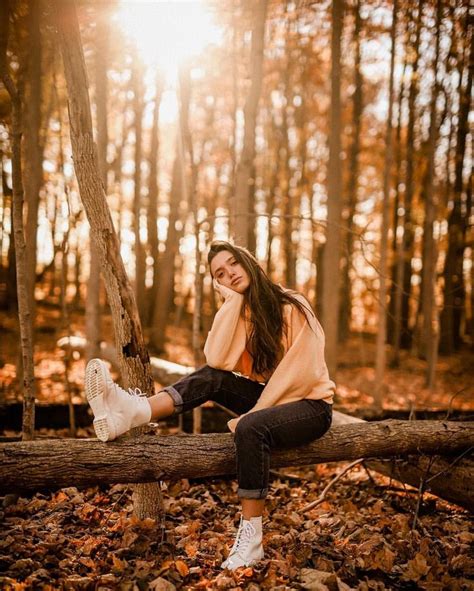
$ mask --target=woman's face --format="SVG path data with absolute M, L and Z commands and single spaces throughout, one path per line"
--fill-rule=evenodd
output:
M 221 284 L 239 293 L 244 293 L 248 288 L 250 284 L 250 277 L 242 265 L 237 261 L 232 253 L 224 250 L 217 253 L 217 255 L 211 260 L 210 268 L 212 276 Z

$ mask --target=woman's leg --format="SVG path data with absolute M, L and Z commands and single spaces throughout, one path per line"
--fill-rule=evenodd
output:
M 156 421 L 160 419 L 165 418 L 173 414 L 175 407 L 173 399 L 167 391 L 161 391 L 156 394 L 147 398 L 151 408 L 151 421 Z
M 237 473 L 239 485 L 238 494 L 241 499 L 264 499 L 268 493 L 270 458 L 271 449 L 291 448 L 306 444 L 321 437 L 329 429 L 332 418 L 332 406 L 321 400 L 302 400 L 257 411 L 244 416 L 237 424 L 234 441 L 236 449 L 237 465 Z
M 154 413 L 160 418 L 164 412 L 168 412 L 171 408 L 168 398 L 173 402 L 172 414 L 179 414 L 197 407 L 209 400 L 214 401 L 240 415 L 246 413 L 254 406 L 263 390 L 263 385 L 237 375 L 232 372 L 213 368 L 206 365 L 189 374 L 173 384 L 165 387 L 158 393 L 148 399 Z
M 242 566 L 247 566 L 263 558 L 262 533 L 262 516 L 264 500 L 268 493 L 270 454 L 271 448 L 288 448 L 306 444 L 322 436 L 330 427 L 332 416 L 332 406 L 322 401 L 310 401 L 304 400 L 254 412 L 243 417 L 237 424 L 234 441 L 236 449 L 238 479 L 239 485 L 238 493 L 242 504 L 242 516 L 234 545 L 227 559 L 222 563 L 221 567 L 233 570 Z
M 265 501 L 264 499 L 253 499 L 241 498 L 242 514 L 244 519 L 249 520 L 253 517 L 259 517 L 263 515 L 263 512 Z
M 243 414 L 252 408 L 258 399 L 264 386 L 236 375 L 231 372 L 204 366 L 152 396 L 148 398 L 138 390 L 132 388 L 127 391 L 114 382 L 111 377 L 107 366 L 101 359 L 93 359 L 87 364 L 85 380 L 85 393 L 94 415 L 94 425 L 98 439 L 109 442 L 134 427 L 175 414 L 179 414 L 196 407 L 208 400 L 213 400 L 232 410 L 238 415 Z

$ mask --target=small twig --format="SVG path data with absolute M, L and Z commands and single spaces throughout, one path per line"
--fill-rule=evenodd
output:
M 121 500 L 125 494 L 129 491 L 130 487 L 131 486 L 127 486 L 122 492 L 118 499 L 114 502 L 109 511 L 109 514 L 105 522 L 102 527 L 105 528 L 108 524 L 110 520 L 110 518 L 116 506 Z
M 447 420 L 449 417 L 452 410 L 452 406 L 453 402 L 456 397 L 464 392 L 467 388 L 467 386 L 458 391 L 451 397 L 449 402 L 445 420 Z
M 367 474 L 368 477 L 371 482 L 375 487 L 377 484 L 370 472 L 366 465 L 365 460 L 362 463 L 362 465 Z
M 159 547 L 163 545 L 164 541 L 165 527 L 166 511 L 163 509 L 161 513 L 160 526 L 161 534 L 161 538 Z M 159 505 L 160 507 L 164 508 L 163 496 L 161 486 L 161 482 L 158 483 Z
M 415 489 L 411 490 L 406 488 L 406 486 L 404 487 L 398 487 L 393 485 L 389 485 L 383 486 L 385 485 L 378 485 L 381 487 L 386 491 L 393 492 L 398 492 L 408 494 L 418 494 L 418 490 Z
M 308 504 L 302 508 L 302 513 L 306 512 L 323 502 L 330 488 L 348 472 L 354 467 L 359 464 L 363 463 L 364 459 L 358 459 L 352 462 L 341 472 L 337 476 L 332 479 L 324 489 L 319 497 L 314 501 Z
M 423 500 L 423 496 L 426 488 L 427 480 L 430 470 L 434 460 L 434 456 L 431 456 L 426 469 L 425 474 L 420 480 L 417 502 L 414 515 L 413 523 L 411 529 L 412 531 L 416 529 L 418 518 L 420 508 Z
M 270 475 L 276 478 L 280 479 L 285 480 L 285 479 L 298 481 L 304 480 L 307 478 L 295 474 L 291 474 L 280 472 L 276 470 L 270 470 Z
M 446 472 L 458 462 L 466 455 L 472 451 L 474 450 L 474 447 L 471 446 L 471 447 L 464 451 L 451 462 L 447 467 L 435 474 L 431 476 L 426 480 L 426 484 L 427 484 L 433 480 Z

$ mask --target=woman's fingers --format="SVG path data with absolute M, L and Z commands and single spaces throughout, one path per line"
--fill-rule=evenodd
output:
M 221 284 L 214 278 L 213 281 L 213 285 L 214 287 L 222 297 L 224 300 L 229 297 L 238 292 L 228 287 Z

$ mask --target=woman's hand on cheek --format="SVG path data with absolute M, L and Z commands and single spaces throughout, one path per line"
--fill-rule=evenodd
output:
M 224 300 L 231 296 L 233 294 L 237 293 L 236 291 L 229 288 L 219 283 L 217 279 L 215 277 L 213 280 L 213 285 L 216 290 L 221 295 Z

